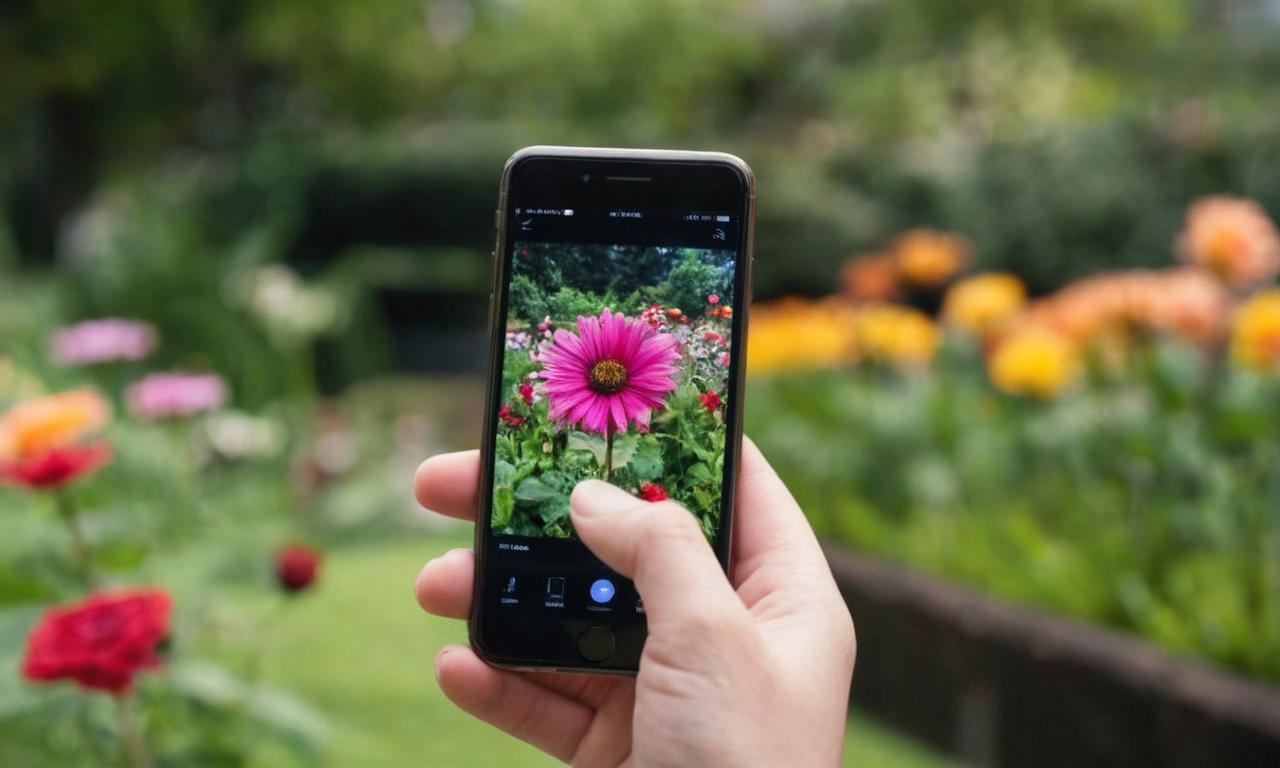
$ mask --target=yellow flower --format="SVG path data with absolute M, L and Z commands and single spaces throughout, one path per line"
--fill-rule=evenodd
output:
M 1206 268 L 1231 285 L 1241 287 L 1273 279 L 1280 273 L 1280 234 L 1264 209 L 1252 200 L 1222 196 L 1201 198 L 1188 208 L 1185 227 L 1177 239 L 1176 248 L 1179 258 L 1186 262 Z
M 862 309 L 857 313 L 856 324 L 858 346 L 868 358 L 882 360 L 898 366 L 917 367 L 927 365 L 932 359 L 938 346 L 940 334 L 938 328 L 928 316 L 917 310 L 895 305 L 877 305 Z
M 944 283 L 957 273 L 968 262 L 971 248 L 968 240 L 960 235 L 924 229 L 910 230 L 898 238 L 893 247 L 893 255 L 900 276 L 905 282 L 922 287 L 936 287 Z
M 814 302 L 797 299 L 786 299 L 775 303 L 758 305 L 751 309 L 747 348 L 748 370 L 753 373 L 835 367 L 857 359 L 854 331 L 854 312 L 852 306 L 834 301 Z
M 23 401 L 0 416 L 0 459 L 19 459 L 42 454 L 52 449 L 67 446 L 102 428 L 110 418 L 110 406 L 102 396 L 93 390 L 80 389 Z
M 951 288 L 944 299 L 943 314 L 948 322 L 980 337 L 993 331 L 1022 308 L 1026 299 L 1026 290 L 1021 281 L 1014 275 L 1002 273 L 990 273 L 967 278 Z
M 1261 371 L 1271 371 L 1280 359 L 1280 289 L 1272 289 L 1256 295 L 1239 308 L 1235 316 L 1231 348 L 1233 358 L 1237 363 Z
M 1051 399 L 1057 396 L 1071 383 L 1077 368 L 1077 350 L 1069 340 L 1054 332 L 1033 326 L 1017 329 L 999 342 L 988 362 L 988 374 L 998 388 L 1011 394 L 1032 396 L 1044 399 Z

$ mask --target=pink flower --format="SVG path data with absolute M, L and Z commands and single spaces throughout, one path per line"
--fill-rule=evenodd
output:
M 720 366 L 725 367 L 729 366 L 731 358 L 729 352 L 722 352 L 717 356 L 716 361 Z
M 721 397 L 714 391 L 708 391 L 698 395 L 703 406 L 709 411 L 714 412 L 721 404 Z
M 718 344 L 722 344 L 726 343 L 725 337 L 719 333 L 713 330 L 709 330 L 704 333 L 704 337 L 706 340 L 714 342 Z
M 223 378 L 213 374 L 161 373 L 149 375 L 129 386 L 125 393 L 128 408 L 135 415 L 150 418 L 182 417 L 217 408 L 227 400 L 227 389 Z
M 539 331 L 547 332 L 550 329 L 552 324 L 550 316 L 549 315 L 544 317 L 543 321 L 539 322 L 537 326 Z
M 117 318 L 104 318 L 84 322 L 58 330 L 51 340 L 51 355 L 59 363 L 70 365 L 82 365 L 127 360 L 142 360 L 155 349 L 158 342 L 155 328 L 147 323 Z
M 679 356 L 676 340 L 668 334 L 657 332 L 645 323 L 605 309 L 599 317 L 578 317 L 577 335 L 561 328 L 555 332 L 553 345 L 543 355 L 545 367 L 543 373 L 551 418 L 581 425 L 586 430 L 604 434 L 609 430 L 625 431 L 633 421 L 642 429 L 648 426 L 651 410 L 660 406 L 676 385 L 672 379 Z
M 707 304 L 715 305 L 719 303 L 720 299 L 718 295 L 713 293 L 707 296 Z

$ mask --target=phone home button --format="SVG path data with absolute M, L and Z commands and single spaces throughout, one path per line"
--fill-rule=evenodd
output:
M 613 654 L 615 647 L 615 639 L 613 634 L 609 629 L 602 627 L 590 627 L 581 634 L 578 641 L 578 649 L 583 658 L 592 662 L 602 662 L 606 660 Z

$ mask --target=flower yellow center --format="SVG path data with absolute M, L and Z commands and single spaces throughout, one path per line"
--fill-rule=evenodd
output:
M 611 394 L 620 391 L 627 382 L 628 376 L 626 368 L 617 360 L 610 358 L 605 358 L 595 363 L 590 370 L 588 376 L 589 384 L 593 391 L 603 394 Z

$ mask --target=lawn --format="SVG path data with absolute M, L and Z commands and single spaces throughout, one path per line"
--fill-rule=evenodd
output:
M 327 564 L 322 583 L 280 626 L 265 666 L 270 681 L 301 695 L 329 719 L 326 765 L 365 767 L 418 765 L 443 766 L 537 766 L 557 764 L 524 744 L 492 730 L 454 709 L 439 691 L 433 678 L 432 658 L 442 644 L 465 641 L 462 624 L 424 615 L 416 606 L 411 595 L 412 578 L 423 561 L 451 547 L 466 545 L 470 541 L 459 534 L 333 552 Z M 895 735 L 861 719 L 853 719 L 847 733 L 845 765 L 921 766 L 943 765 L 939 759 Z M 264 750 L 254 762 L 260 767 L 292 764 L 286 755 Z

